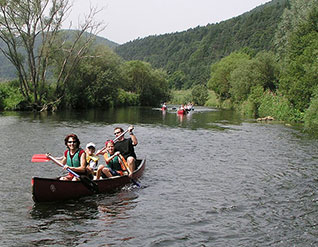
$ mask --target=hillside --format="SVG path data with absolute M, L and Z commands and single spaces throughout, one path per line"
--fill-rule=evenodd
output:
M 211 64 L 234 51 L 243 48 L 248 47 L 256 51 L 265 50 L 269 50 L 273 48 L 273 41 L 276 29 L 283 11 L 288 6 L 288 0 L 274 0 L 266 4 L 259 6 L 252 10 L 237 17 L 222 22 L 201 27 L 197 27 L 186 31 L 148 37 L 132 41 L 119 46 L 115 50 L 120 56 L 127 60 L 142 60 L 150 63 L 156 68 L 164 68 L 170 75 L 177 71 L 182 71 L 186 77 L 185 87 L 189 87 L 195 84 L 205 84 L 209 77 Z
M 11 80 L 16 78 L 16 71 L 14 67 L 4 55 L 0 52 L 0 82 L 8 80 Z M 114 49 L 118 46 L 118 44 L 107 39 L 102 37 L 96 36 L 95 43 L 97 45 L 102 44 L 106 45 L 111 48 Z M 68 36 L 72 37 L 74 30 L 65 30 L 65 31 L 70 33 L 70 35 Z M 4 41 L 0 40 L 0 45 L 1 47 L 5 47 Z M 40 41 L 36 41 L 36 47 L 41 43 Z

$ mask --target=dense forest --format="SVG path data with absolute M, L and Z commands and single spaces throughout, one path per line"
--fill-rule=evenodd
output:
M 232 52 L 247 47 L 256 52 L 264 50 L 269 50 L 273 48 L 274 35 L 283 12 L 288 5 L 288 0 L 274 0 L 271 2 L 260 6 L 251 11 L 237 17 L 215 24 L 211 24 L 203 27 L 199 27 L 182 32 L 149 37 L 132 41 L 117 47 L 114 51 L 126 60 L 140 60 L 148 62 L 156 68 L 164 68 L 170 76 L 171 82 L 175 88 L 179 89 L 184 88 L 190 88 L 194 85 L 199 84 L 206 84 L 210 75 L 210 65 L 215 62 L 228 55 Z

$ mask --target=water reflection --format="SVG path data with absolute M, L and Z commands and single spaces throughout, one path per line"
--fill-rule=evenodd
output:
M 77 200 L 72 200 L 65 202 L 43 203 L 35 203 L 31 209 L 30 214 L 33 219 L 47 219 L 54 218 L 59 215 L 60 220 L 69 218 L 70 217 L 76 217 L 80 218 L 93 219 L 97 217 L 98 209 L 98 205 L 94 198 L 90 197 L 91 198 L 84 198 Z
M 33 219 L 46 219 L 53 218 L 59 215 L 64 215 L 65 219 L 71 217 L 75 217 L 89 219 L 94 219 L 99 218 L 106 221 L 114 217 L 121 218 L 129 218 L 129 214 L 126 214 L 126 211 L 132 209 L 136 206 L 134 202 L 138 197 L 136 193 L 132 190 L 130 186 L 126 186 L 119 191 L 111 193 L 95 195 L 78 199 L 79 200 L 72 200 L 59 202 L 43 203 L 35 203 L 31 209 L 30 214 Z
M 59 126 L 69 126 L 70 123 L 75 124 L 83 124 L 92 122 L 96 124 L 113 124 L 118 123 L 141 124 L 164 125 L 171 127 L 184 127 L 192 129 L 202 128 L 207 129 L 215 128 L 220 129 L 226 129 L 226 125 L 241 124 L 242 122 L 241 116 L 233 111 L 228 110 L 228 111 L 202 107 L 197 107 L 192 111 L 185 115 L 177 114 L 177 111 L 175 107 L 169 106 L 168 110 L 163 111 L 159 108 L 141 107 L 135 107 L 121 108 L 102 110 L 72 111 L 63 111 L 54 113 L 46 112 L 42 113 L 24 112 L 12 114 L 15 116 L 24 121 L 44 123 L 51 123 L 56 124 Z

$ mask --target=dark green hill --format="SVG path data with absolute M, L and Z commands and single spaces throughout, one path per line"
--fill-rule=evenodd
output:
M 163 68 L 167 70 L 169 74 L 179 70 L 184 72 L 187 77 L 187 87 L 196 84 L 206 83 L 209 77 L 211 64 L 228 55 L 232 52 L 245 47 L 248 47 L 256 51 L 272 49 L 275 32 L 281 16 L 288 4 L 288 0 L 274 0 L 237 17 L 215 24 L 210 24 L 206 26 L 193 28 L 186 31 L 143 38 L 132 41 L 119 46 L 115 50 L 120 56 L 127 60 L 142 60 L 150 63 L 157 68 Z
M 0 52 L 0 82 L 17 78 L 16 73 L 16 71 L 14 67 L 4 55 Z M 119 45 L 118 44 L 107 39 L 102 37 L 96 36 L 95 40 L 95 44 L 97 45 L 102 44 L 106 45 L 112 49 L 116 49 L 114 48 Z M 70 38 L 73 36 L 76 31 L 74 30 L 65 30 L 65 32 L 68 32 Z M 5 47 L 5 43 L 1 40 L 0 41 L 0 45 L 1 47 Z M 39 47 L 37 46 L 42 42 L 38 40 L 36 43 L 35 47 Z

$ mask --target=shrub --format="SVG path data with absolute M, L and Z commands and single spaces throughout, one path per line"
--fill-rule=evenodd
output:
M 176 91 L 172 91 L 171 96 L 171 101 L 170 99 L 169 103 L 174 104 L 180 104 L 180 105 L 185 103 L 191 101 L 191 90 L 174 90 Z
M 118 103 L 115 105 L 122 106 L 134 106 L 139 105 L 139 95 L 135 93 L 127 92 L 122 89 L 119 89 L 117 101 L 116 103 Z
M 0 86 L 0 110 L 20 110 L 22 103 L 23 105 L 24 99 L 24 98 L 20 92 L 19 88 L 13 83 L 15 82 L 9 82 L 7 83 L 1 83 Z
M 315 96 L 312 98 L 309 108 L 305 111 L 304 118 L 304 125 L 305 129 L 318 129 L 318 93 L 316 88 Z
M 219 98 L 218 100 L 216 93 L 215 95 L 214 91 L 208 90 L 208 96 L 207 100 L 204 105 L 208 107 L 220 107 L 221 104 Z
M 260 102 L 260 106 L 258 108 L 258 114 L 260 117 L 271 116 L 278 120 L 289 121 L 296 122 L 294 121 L 299 121 L 302 119 L 302 115 L 299 111 L 294 108 L 287 98 L 280 94 L 275 94 L 270 91 L 266 91 L 263 95 Z
M 208 92 L 206 86 L 202 85 L 195 85 L 191 92 L 192 98 L 192 100 L 195 104 L 200 105 L 204 105 L 208 98 Z

